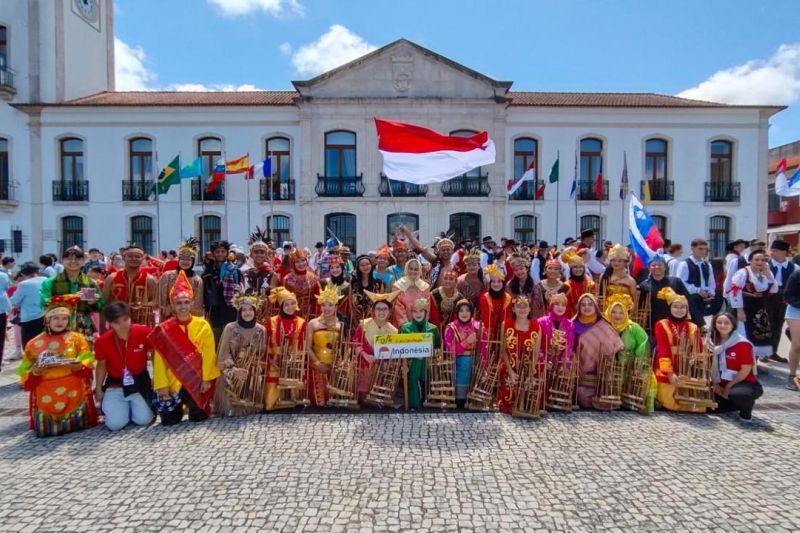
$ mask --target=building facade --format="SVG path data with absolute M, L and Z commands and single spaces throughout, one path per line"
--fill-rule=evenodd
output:
M 646 186 L 650 194 L 649 210 L 667 238 L 686 243 L 697 236 L 710 239 L 714 253 L 723 254 L 726 240 L 766 235 L 767 226 L 767 119 L 781 107 L 732 106 L 652 94 L 511 92 L 511 82 L 494 80 L 403 38 L 311 80 L 293 82 L 294 90 L 226 93 L 113 92 L 113 2 L 96 0 L 75 0 L 54 8 L 49 2 L 0 0 L 0 13 L 10 13 L 9 21 L 0 21 L 7 37 L 4 64 L 14 81 L 0 77 L 0 216 L 0 237 L 6 252 L 27 257 L 77 244 L 111 250 L 134 240 L 152 251 L 173 248 L 183 236 L 194 234 L 206 244 L 217 237 L 243 243 L 254 226 L 267 227 L 275 240 L 293 239 L 308 247 L 332 233 L 360 253 L 377 248 L 400 222 L 419 231 L 422 240 L 429 243 L 443 230 L 459 239 L 486 236 L 558 242 L 590 226 L 611 241 L 627 241 L 627 203 L 619 198 L 620 178 L 626 165 L 631 191 L 641 197 Z M 486 130 L 498 148 L 496 162 L 442 184 L 415 186 L 389 181 L 382 174 L 373 117 L 410 122 L 459 136 Z M 207 195 L 200 180 L 185 180 L 154 202 L 149 195 L 157 173 L 178 153 L 184 165 L 200 155 L 207 171 L 218 159 L 249 155 L 253 162 L 269 156 L 273 175 L 248 182 L 239 175 L 228 176 L 223 188 Z M 506 193 L 507 183 L 534 162 L 542 181 L 558 159 L 559 182 L 546 184 L 544 197 L 534 201 L 535 183 L 527 183 L 510 198 Z M 61 31 L 35 33 L 30 17 L 37 17 L 39 28 L 55 24 Z M 37 58 L 26 57 L 25 42 L 40 41 Z M 91 57 L 72 52 L 80 46 L 94 51 Z M 595 186 L 600 173 L 605 181 L 601 196 Z M 570 197 L 575 176 L 577 200 Z M 88 13 L 80 7 L 88 3 L 95 7 Z
M 795 142 L 769 149 L 768 204 L 768 236 L 770 240 L 780 238 L 787 241 L 794 247 L 800 246 L 800 198 L 794 197 L 781 198 L 775 194 L 775 184 L 777 165 L 782 159 L 786 159 L 787 163 L 786 176 L 791 178 L 800 168 L 800 140 Z

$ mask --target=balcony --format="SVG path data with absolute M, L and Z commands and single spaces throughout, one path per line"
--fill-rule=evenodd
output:
M 261 201 L 295 201 L 295 180 L 281 181 L 273 181 L 270 179 L 261 179 L 259 182 L 259 193 Z
M 317 174 L 318 181 L 315 190 L 316 194 L 321 197 L 360 197 L 364 195 L 363 174 L 352 176 L 324 176 Z
M 52 183 L 53 202 L 85 202 L 89 200 L 89 182 L 86 180 L 57 180 Z
M 406 182 L 391 180 L 381 173 L 380 177 L 379 194 L 383 197 L 423 197 L 427 195 L 428 187 L 425 185 L 418 185 Z
M 442 195 L 446 197 L 488 197 L 491 191 L 491 188 L 488 182 L 488 175 L 484 176 L 462 176 L 454 178 L 443 183 L 441 187 Z
M 509 196 L 509 200 L 516 201 L 533 201 L 536 188 L 544 186 L 544 180 L 537 180 L 535 182 L 530 180 L 523 183 L 513 194 Z
M 658 180 L 648 180 L 640 182 L 640 197 L 644 198 L 645 183 L 649 184 L 650 198 L 651 201 L 674 201 L 674 181 Z
M 596 180 L 579 180 L 577 184 L 577 199 L 581 201 L 601 201 L 596 191 Z M 605 178 L 602 183 L 602 200 L 607 201 L 609 197 L 609 182 Z
M 0 69 L 0 95 L 3 99 L 10 100 L 16 93 L 14 82 L 15 71 L 7 67 L 3 66 Z
M 225 200 L 225 182 L 220 182 L 212 192 L 206 192 L 206 185 L 200 177 L 191 181 L 191 202 L 211 201 L 220 202 Z
M 123 201 L 145 202 L 154 200 L 154 181 L 150 180 L 141 181 L 143 180 L 122 180 L 122 195 Z
M 705 202 L 740 202 L 740 182 L 723 182 L 705 182 Z
M 16 199 L 16 187 L 6 182 L 0 184 L 0 208 L 12 208 L 17 206 L 18 202 Z

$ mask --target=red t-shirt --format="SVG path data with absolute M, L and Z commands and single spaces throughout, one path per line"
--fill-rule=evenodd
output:
M 123 371 L 126 366 L 131 374 L 135 376 L 146 370 L 148 351 L 153 349 L 151 344 L 147 337 L 151 331 L 149 327 L 132 323 L 127 344 L 122 339 L 118 339 L 119 349 L 127 352 L 123 355 L 118 351 L 114 341 L 114 332 L 110 329 L 100 336 L 94 344 L 95 357 L 98 361 L 106 360 L 107 374 L 111 377 L 122 379 Z
M 739 342 L 726 349 L 725 353 L 727 370 L 737 372 L 741 369 L 742 365 L 755 365 L 753 354 L 752 345 L 747 342 Z M 751 371 L 744 381 L 750 383 L 757 383 L 757 378 Z M 721 383 L 727 383 L 728 380 L 721 380 Z

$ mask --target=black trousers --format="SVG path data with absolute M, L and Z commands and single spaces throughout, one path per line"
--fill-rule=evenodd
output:
M 715 412 L 723 412 L 738 411 L 742 417 L 748 418 L 751 414 L 756 400 L 763 395 L 763 386 L 758 382 L 755 383 L 741 382 L 732 387 L 727 399 L 717 396 L 716 399 L 718 406 Z
M 43 318 L 39 318 L 30 321 L 20 322 L 22 347 L 24 349 L 28 342 L 43 332 L 44 328 Z
M 163 412 L 159 413 L 162 426 L 169 426 L 177 424 L 182 421 L 183 415 L 183 405 L 187 406 L 189 414 L 189 420 L 193 422 L 198 422 L 206 420 L 208 416 L 195 402 L 187 391 L 182 388 L 179 393 L 182 403 L 183 404 L 170 412 Z
M 6 330 L 8 315 L 7 313 L 2 313 L 0 316 L 0 364 L 2 364 L 2 360 L 5 347 L 6 335 Z
M 783 296 L 779 294 L 771 294 L 766 296 L 766 307 L 770 320 L 772 339 L 772 348 L 773 354 L 777 354 L 778 349 L 781 338 L 787 305 L 784 301 Z
M 231 322 L 236 321 L 237 317 L 237 311 L 234 307 L 224 304 L 211 306 L 209 310 L 209 320 L 215 340 L 215 345 L 218 345 L 222 332 L 226 325 Z
M 704 318 L 706 307 L 706 303 L 700 295 L 694 294 L 688 295 L 688 303 L 692 322 L 693 322 L 702 328 L 705 324 Z

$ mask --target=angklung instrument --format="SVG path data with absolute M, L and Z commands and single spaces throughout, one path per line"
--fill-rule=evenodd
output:
M 488 357 L 485 363 L 479 359 L 474 361 L 472 380 L 467 399 L 466 407 L 470 410 L 489 412 L 495 412 L 499 410 L 495 398 L 499 377 L 500 355 L 505 348 L 505 335 L 502 335 L 500 340 L 487 340 Z M 477 338 L 481 338 L 482 330 Z
M 280 395 L 275 408 L 285 408 L 300 405 L 306 406 L 310 403 L 306 395 L 306 385 L 308 369 L 306 351 L 298 349 L 297 342 L 293 342 L 288 335 L 281 343 L 278 362 L 279 374 L 277 387 Z
M 246 371 L 246 377 L 242 378 L 235 374 L 226 378 L 228 382 L 226 389 L 229 402 L 233 406 L 259 413 L 263 408 L 263 402 L 266 377 L 266 362 L 262 354 L 251 346 L 247 346 L 240 349 L 235 362 L 236 367 Z
M 545 358 L 540 357 L 540 333 L 535 333 L 532 338 L 533 344 L 530 355 L 526 361 L 522 361 L 518 375 L 514 403 L 511 414 L 515 417 L 528 418 L 538 418 L 545 413 L 545 395 L 547 380 L 547 366 Z
M 338 336 L 334 348 L 329 381 L 327 387 L 329 397 L 327 402 L 328 406 L 359 409 L 357 389 L 360 347 L 359 343 L 351 341 L 349 334 L 345 333 L 345 337 Z M 342 323 L 339 330 L 347 330 Z
M 653 364 L 653 357 L 633 357 L 632 355 L 628 357 L 624 368 L 626 377 L 623 386 L 621 398 L 623 406 L 629 409 L 638 411 L 643 414 L 648 414 L 649 410 L 647 404 L 647 395 L 650 387 Z
M 611 410 L 618 409 L 622 404 L 622 386 L 623 366 L 616 353 L 602 355 L 598 363 L 597 372 L 596 390 L 595 395 L 592 399 L 592 404 L 595 409 L 602 410 Z
M 578 364 L 574 357 L 566 352 L 567 340 L 566 333 L 557 329 L 553 329 L 548 356 L 548 386 L 546 402 L 546 409 L 570 412 L 575 408 L 575 396 L 578 373 Z
M 427 366 L 427 393 L 426 398 L 423 404 L 425 407 L 445 409 L 452 409 L 456 408 L 455 393 L 455 352 L 447 351 L 440 349 L 436 349 L 426 362 Z
M 676 374 L 677 384 L 674 394 L 674 399 L 680 403 L 689 404 L 692 408 L 701 407 L 709 409 L 717 408 L 712 387 L 712 371 L 714 355 L 707 347 L 698 348 L 696 342 L 685 334 L 679 334 L 677 341 L 677 358 L 678 366 Z

